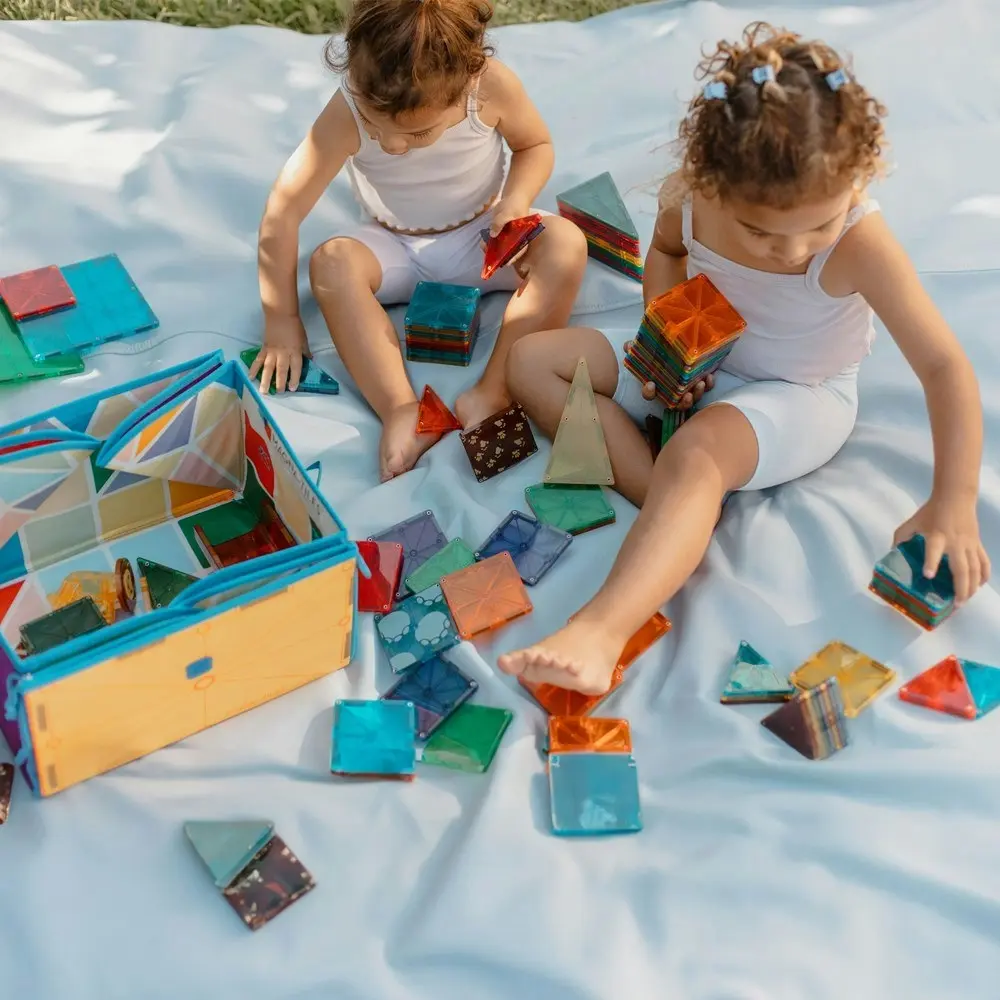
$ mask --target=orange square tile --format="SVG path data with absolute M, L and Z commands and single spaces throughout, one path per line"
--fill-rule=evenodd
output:
M 466 639 L 509 622 L 533 610 L 533 606 L 509 552 L 504 551 L 444 577 L 439 581 L 459 636 Z
M 548 721 L 548 753 L 587 752 L 617 752 L 628 753 L 632 751 L 630 727 L 626 719 L 580 716 L 551 716 Z
M 745 321 L 705 274 L 699 274 L 673 288 L 650 303 L 647 314 L 653 325 L 662 332 L 663 337 L 677 345 L 679 352 L 689 364 L 718 348 L 723 344 L 739 335 L 745 328 Z

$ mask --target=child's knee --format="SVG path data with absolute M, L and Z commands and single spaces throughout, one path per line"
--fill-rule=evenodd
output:
M 587 241 L 582 231 L 572 222 L 559 216 L 545 217 L 544 221 L 551 248 L 551 254 L 554 261 L 566 271 L 583 273 L 586 263 L 588 251 Z
M 323 242 L 311 255 L 309 268 L 310 284 L 317 297 L 324 292 L 336 292 L 349 285 L 372 287 L 372 264 L 378 266 L 373 254 L 367 247 L 353 239 L 340 237 Z

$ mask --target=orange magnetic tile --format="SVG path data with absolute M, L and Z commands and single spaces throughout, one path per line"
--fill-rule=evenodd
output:
M 497 627 L 532 611 L 533 606 L 509 552 L 505 551 L 443 577 L 439 583 L 458 633 L 464 639 L 469 639 L 480 633 Z
M 613 752 L 630 753 L 632 749 L 630 726 L 626 719 L 580 716 L 550 716 L 548 723 L 548 753 L 587 752 Z
M 648 313 L 655 326 L 664 331 L 664 336 L 678 345 L 685 358 L 694 359 L 704 355 L 717 348 L 743 331 L 746 325 L 744 320 L 705 274 L 699 274 L 673 288 L 649 304 Z
M 662 614 L 657 611 L 632 637 L 626 645 L 618 662 L 618 666 L 623 669 L 629 666 L 658 640 L 670 630 L 672 623 Z
M 623 680 L 624 668 L 616 667 L 612 676 L 611 684 L 605 693 L 598 695 L 590 695 L 551 684 L 536 684 L 519 677 L 518 681 L 551 716 L 582 716 L 586 715 L 618 688 Z
M 461 430 L 462 426 L 438 395 L 428 384 L 424 389 L 419 403 L 416 428 L 418 433 L 446 433 L 451 430 Z

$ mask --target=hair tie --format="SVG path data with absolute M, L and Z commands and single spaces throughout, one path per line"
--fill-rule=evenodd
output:
M 715 80 L 707 84 L 703 89 L 703 96 L 705 100 L 726 100 L 728 96 L 728 87 L 723 81 Z
M 847 74 L 843 68 L 839 68 L 825 75 L 825 80 L 830 90 L 835 92 L 850 81 Z
M 753 82 L 759 85 L 769 82 L 773 82 L 777 79 L 773 65 L 768 64 L 766 65 L 754 67 L 751 74 Z

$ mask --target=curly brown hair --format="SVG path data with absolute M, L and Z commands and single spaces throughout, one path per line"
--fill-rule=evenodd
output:
M 494 12 L 490 0 L 355 0 L 341 46 L 332 38 L 325 48 L 325 60 L 329 68 L 343 76 L 345 85 L 375 111 L 394 117 L 421 107 L 449 107 L 460 101 L 471 80 L 482 72 L 494 50 L 486 43 L 485 32 Z
M 847 64 L 827 44 L 757 21 L 746 28 L 740 43 L 719 42 L 713 54 L 705 55 L 697 70 L 697 78 L 724 83 L 722 99 L 696 95 L 680 127 L 679 136 L 683 154 L 681 176 L 687 188 L 724 199 L 732 197 L 782 210 L 811 197 L 831 197 L 853 184 L 865 185 L 882 172 L 885 108 L 856 81 Z M 771 66 L 775 78 L 759 84 L 753 80 L 754 68 Z M 842 69 L 847 81 L 836 90 L 827 83 L 827 74 Z

